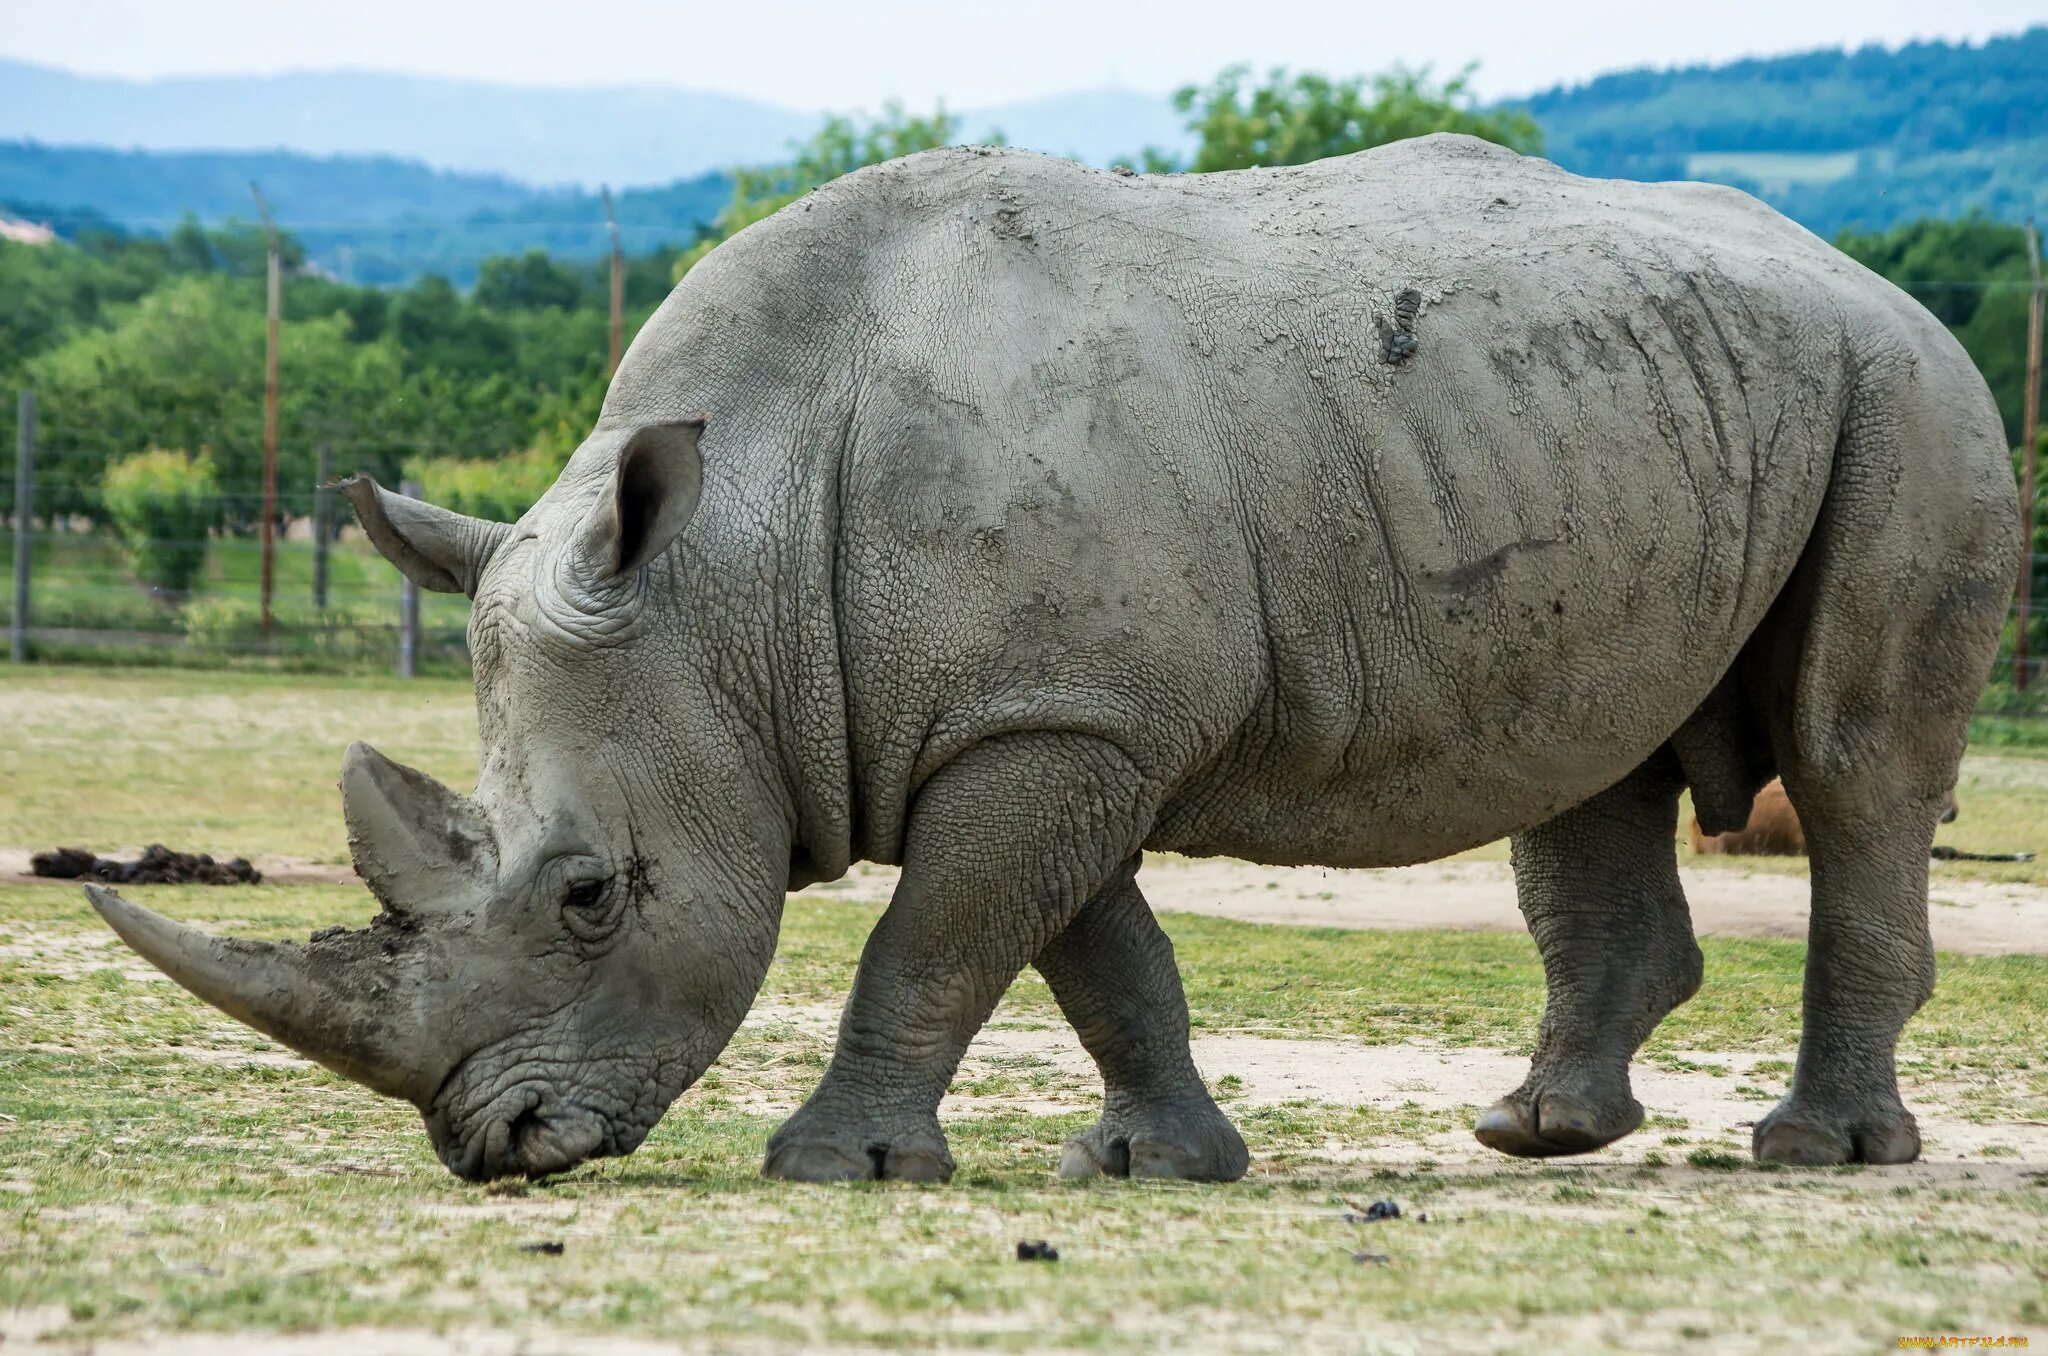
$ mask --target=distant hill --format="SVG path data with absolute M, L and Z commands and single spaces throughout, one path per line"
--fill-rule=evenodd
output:
M 2007 221 L 2048 212 L 2048 27 L 1977 44 L 1917 43 L 1893 49 L 1826 50 L 1712 66 L 1619 72 L 1518 100 L 1545 129 L 1547 155 L 1577 173 L 1630 179 L 1701 178 L 1743 186 L 1825 236 L 1848 226 L 1878 228 L 1919 217 L 1955 217 L 1976 210 Z
M 608 248 L 600 199 L 581 189 L 539 189 L 496 176 L 458 174 L 391 157 L 312 156 L 288 152 L 144 152 L 0 142 L 0 209 L 52 227 L 66 237 L 101 228 L 162 234 L 188 214 L 208 223 L 256 219 L 250 181 L 260 183 L 278 221 L 304 244 L 310 261 L 344 281 L 393 285 L 435 271 L 467 286 L 483 257 L 541 248 L 568 259 L 596 259 Z M 715 171 L 659 187 L 626 189 L 615 196 L 622 238 L 630 252 L 643 253 L 665 243 L 686 244 L 731 198 L 730 176 Z
M 728 167 L 772 161 L 817 126 L 819 115 L 676 88 L 542 89 L 361 72 L 123 82 L 0 59 L 0 204 L 64 228 L 101 215 L 131 230 L 165 230 L 188 210 L 208 221 L 253 215 L 246 182 L 256 178 L 316 263 L 349 281 L 398 282 L 434 270 L 466 284 L 482 257 L 540 247 L 576 259 L 598 256 L 605 244 L 594 184 L 630 185 L 618 200 L 629 249 L 686 242 L 729 198 Z M 1978 44 L 1919 43 L 1896 49 L 1833 50 L 1668 70 L 1631 69 L 1512 101 L 1539 119 L 1550 158 L 1581 174 L 1638 179 L 1704 178 L 1745 187 L 1821 234 L 1978 212 L 2009 221 L 2048 210 L 2048 26 Z M 1149 146 L 1183 150 L 1190 140 L 1165 97 L 1104 88 L 965 112 L 958 120 L 970 140 L 999 128 L 1010 143 L 1106 164 Z
M 635 86 L 574 89 L 532 87 L 374 72 L 306 72 L 269 76 L 178 77 L 143 82 L 81 74 L 0 58 L 0 139 L 155 151 L 288 149 L 318 156 L 396 156 L 463 173 L 503 176 L 531 185 L 649 185 L 772 160 L 815 129 L 823 114 L 690 89 Z M 976 139 L 999 127 L 1012 143 L 1099 161 L 1151 144 L 1180 144 L 1186 138 L 1165 99 L 1128 90 L 1104 89 L 959 112 L 963 134 Z
M 359 157 L 315 156 L 294 152 L 152 152 L 0 141 L 0 193 L 13 202 L 85 206 L 134 230 L 167 230 L 189 212 L 205 220 L 256 216 L 249 184 L 259 181 L 276 210 L 295 221 L 359 224 L 413 217 L 443 221 L 516 208 L 540 196 L 532 186 L 501 177 L 457 174 L 391 156 Z M 70 222 L 52 221 L 62 232 Z

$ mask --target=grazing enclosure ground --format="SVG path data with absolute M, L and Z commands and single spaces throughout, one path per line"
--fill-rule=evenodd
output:
M 1187 980 L 1200 1065 L 1251 1144 L 1252 1177 L 1231 1187 L 1054 1181 L 1058 1147 L 1100 1104 L 1093 1075 L 1035 975 L 1020 980 L 970 1057 L 943 1112 L 960 1172 L 948 1188 L 768 1185 L 755 1176 L 764 1139 L 822 1072 L 839 1001 L 888 876 L 869 870 L 792 898 L 768 986 L 738 1039 L 635 1154 L 540 1183 L 471 1187 L 444 1173 L 412 1111 L 343 1082 L 192 999 L 117 944 L 71 884 L 0 883 L 0 1351 L 601 1352 L 890 1346 L 1018 1349 L 1153 1348 L 1873 1350 L 1912 1336 L 2048 1336 L 2048 934 L 2004 955 L 1943 954 L 1939 988 L 1901 1043 L 1901 1079 L 1927 1139 L 1923 1162 L 1897 1169 L 1761 1170 L 1747 1159 L 1747 1125 L 1787 1087 L 1804 947 L 1768 937 L 1709 936 L 1705 989 L 1661 1028 L 1636 1066 L 1648 1122 L 1623 1144 L 1587 1159 L 1525 1164 L 1488 1154 L 1467 1133 L 1478 1109 L 1519 1080 L 1541 1006 L 1541 973 L 1529 939 L 1512 931 L 1337 929 L 1166 914 Z M 463 684 L 47 669 L 0 677 L 0 848 L 16 854 L 62 842 L 124 852 L 153 841 L 336 876 L 345 856 L 334 776 L 345 741 L 362 737 L 461 786 L 472 776 L 475 726 Z M 359 886 L 320 880 L 246 888 L 138 887 L 137 900 L 208 929 L 274 938 L 367 919 L 374 906 Z M 2048 822 L 2048 761 L 1974 756 L 1945 842 L 1988 849 L 2031 847 Z M 2030 901 L 2043 880 L 2029 869 L 1937 866 L 1937 878 Z M 1373 873 L 1330 873 L 1332 905 L 1372 893 Z M 1042 1238 L 1061 1254 L 1053 1263 L 1016 1261 L 1016 1243 Z M 1306 917 L 1320 892 L 1274 874 Z M 1376 1199 L 1399 1203 L 1399 1219 L 1349 1220 Z M 1458 871 L 1498 872 L 1486 850 Z

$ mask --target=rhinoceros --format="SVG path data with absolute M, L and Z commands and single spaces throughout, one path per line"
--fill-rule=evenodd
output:
M 774 953 L 785 894 L 874 861 L 903 872 L 861 955 L 828 1071 L 766 1147 L 769 1177 L 946 1179 L 955 1167 L 935 1111 L 969 1042 L 1022 968 L 1035 965 L 1102 1073 L 1101 1122 L 1065 1145 L 1060 1173 L 1237 1179 L 1248 1152 L 1197 1073 L 1175 954 L 1140 891 L 1145 850 L 1353 868 L 1413 864 L 1510 835 L 1518 895 L 1548 978 L 1531 1072 L 1476 1123 L 1485 1145 L 1527 1157 L 1592 1151 L 1638 1126 L 1631 1055 L 1703 975 L 1673 855 L 1678 796 L 1688 786 L 1708 831 L 1740 827 L 1758 786 L 1781 774 L 1811 839 L 1813 888 L 1802 1042 L 1789 1095 L 1754 1127 L 1757 1157 L 1796 1165 L 1911 1160 L 1919 1132 L 1895 1085 L 1895 1038 L 1932 989 L 1927 852 L 1999 634 L 2021 549 L 2012 469 L 1987 387 L 1943 326 L 1902 293 L 1739 191 L 1591 180 L 1465 137 L 1433 136 L 1300 167 L 1134 178 L 1010 149 L 943 149 L 849 174 L 733 237 L 692 270 L 633 342 L 595 426 L 552 488 L 513 525 L 472 519 L 353 482 L 348 492 L 374 545 L 421 587 L 466 593 L 483 754 L 472 795 L 353 745 L 341 775 L 353 861 L 383 908 L 370 926 L 289 945 L 214 938 L 95 890 L 98 910 L 136 950 L 201 997 L 349 1078 L 417 1104 L 442 1162 L 465 1179 L 544 1174 L 633 1150 L 742 1023 Z

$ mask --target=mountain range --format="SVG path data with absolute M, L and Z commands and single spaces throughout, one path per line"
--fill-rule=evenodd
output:
M 397 282 L 431 269 L 465 281 L 483 255 L 536 247 L 593 258 L 605 242 L 594 184 L 612 183 L 629 248 L 686 240 L 727 201 L 731 166 L 775 161 L 823 116 L 702 91 L 647 86 L 557 90 L 362 71 L 124 81 L 0 59 L 0 206 L 66 230 L 104 220 L 132 230 L 165 230 L 188 211 L 207 221 L 254 215 L 246 184 L 259 179 L 279 216 L 324 267 L 359 281 Z M 1618 72 L 1511 101 L 1537 117 L 1549 157 L 1577 173 L 1637 179 L 1703 178 L 1745 187 L 1823 235 L 1921 217 L 2048 215 L 2048 26 L 1988 41 L 1825 50 L 1716 65 Z M 956 114 L 963 138 L 979 141 L 998 129 L 1009 143 L 1106 164 L 1149 147 L 1183 151 L 1191 138 L 1165 96 L 1102 88 Z
M 397 156 L 442 170 L 509 178 L 531 186 L 618 187 L 660 184 L 742 164 L 770 162 L 818 126 L 822 112 L 797 110 L 718 93 L 651 86 L 547 88 L 363 71 L 304 72 L 270 76 L 180 77 L 141 81 L 87 75 L 0 58 L 0 139 L 160 151 L 288 149 L 315 156 Z M 1123 89 L 1100 89 L 957 112 L 962 135 L 977 141 L 999 127 L 1010 143 L 1093 161 L 1131 153 L 1148 144 L 1178 145 L 1187 139 L 1166 98 Z

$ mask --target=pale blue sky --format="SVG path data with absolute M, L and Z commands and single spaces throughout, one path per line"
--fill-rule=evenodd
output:
M 724 91 L 804 108 L 868 108 L 893 95 L 921 107 L 937 97 L 962 108 L 1110 83 L 1160 92 L 1239 60 L 1347 72 L 1380 69 L 1396 59 L 1450 69 L 1476 58 L 1484 94 L 1512 94 L 1625 66 L 1725 59 L 1826 45 L 1936 37 L 1979 39 L 2048 20 L 2048 0 L 1706 0 L 1593 0 L 1551 6 L 1528 0 L 1253 0 L 1176 0 L 1016 0 L 984 6 L 896 0 L 727 0 L 706 4 L 635 0 L 299 0 L 0 0 L 0 55 L 125 76 L 356 67 L 553 84 L 655 83 Z

